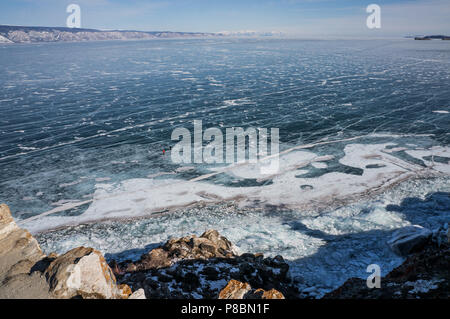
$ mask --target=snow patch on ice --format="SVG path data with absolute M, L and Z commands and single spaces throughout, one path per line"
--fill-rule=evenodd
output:
M 423 160 L 426 167 L 402 159 L 388 152 L 393 143 L 383 144 L 347 144 L 344 149 L 345 155 L 339 160 L 341 164 L 362 170 L 362 175 L 350 175 L 342 172 L 332 171 L 315 178 L 299 177 L 299 169 L 305 172 L 308 165 L 323 166 L 323 163 L 333 159 L 332 155 L 319 155 L 311 151 L 297 150 L 281 153 L 278 172 L 270 176 L 261 176 L 259 164 L 239 164 L 218 168 L 214 171 L 191 180 L 173 179 L 131 179 L 116 183 L 98 183 L 89 208 L 79 216 L 47 216 L 65 209 L 89 203 L 85 201 L 68 204 L 27 220 L 20 221 L 21 226 L 25 227 L 34 233 L 58 227 L 111 219 L 124 219 L 147 216 L 179 209 L 200 203 L 215 204 L 228 201 L 238 203 L 241 207 L 266 206 L 281 206 L 292 209 L 310 210 L 324 208 L 337 202 L 347 202 L 356 201 L 359 197 L 385 189 L 400 181 L 421 176 L 439 176 L 450 174 L 450 163 L 425 161 L 424 157 L 436 155 L 449 157 L 449 147 L 443 147 L 420 150 L 404 151 L 411 156 Z M 240 187 L 233 187 L 216 184 L 206 180 L 217 173 L 249 179 L 256 177 L 260 180 L 271 180 L 271 183 L 255 187 L 244 186 Z M 372 216 L 372 222 L 377 224 L 376 212 Z M 395 224 L 396 217 L 392 214 L 389 218 Z M 366 170 L 366 166 L 372 167 Z

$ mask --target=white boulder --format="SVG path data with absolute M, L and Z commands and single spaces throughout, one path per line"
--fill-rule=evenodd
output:
M 71 298 L 75 297 L 90 298 L 102 298 L 106 299 L 115 298 L 120 298 L 122 294 L 117 287 L 115 276 L 100 252 L 92 248 L 79 247 L 69 251 L 55 259 L 46 270 L 45 274 L 50 286 L 50 291 L 58 298 Z

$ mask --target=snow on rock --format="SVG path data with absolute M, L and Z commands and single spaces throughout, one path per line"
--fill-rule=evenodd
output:
M 134 289 L 144 289 L 146 296 L 151 299 L 181 298 L 185 299 L 200 298 L 214 299 L 218 298 L 220 291 L 232 280 L 247 283 L 238 286 L 231 284 L 230 293 L 222 293 L 231 298 L 242 298 L 247 291 L 247 284 L 255 289 L 252 293 L 252 298 L 271 298 L 279 297 L 278 291 L 282 294 L 292 298 L 298 296 L 298 291 L 293 285 L 288 274 L 289 266 L 281 256 L 264 258 L 263 254 L 254 254 L 246 253 L 239 256 L 231 253 L 232 244 L 215 230 L 208 230 L 201 237 L 189 236 L 170 240 L 163 245 L 144 254 L 141 259 L 135 262 L 123 262 L 119 264 L 112 260 L 110 264 L 116 275 L 119 282 L 128 284 Z M 165 262 L 161 263 L 161 257 Z
M 423 293 L 427 293 L 431 290 L 438 289 L 438 287 L 440 286 L 436 285 L 444 280 L 425 280 L 419 279 L 418 281 L 412 282 L 409 281 L 404 284 L 407 286 L 411 286 L 413 289 L 409 291 L 410 294 Z

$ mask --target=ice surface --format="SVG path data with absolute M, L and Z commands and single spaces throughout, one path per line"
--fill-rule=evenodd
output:
M 401 262 L 384 243 L 394 229 L 411 224 L 434 229 L 448 221 L 448 147 L 450 139 L 448 115 L 448 81 L 450 69 L 441 67 L 449 60 L 440 42 L 429 43 L 425 52 L 417 42 L 392 40 L 358 41 L 314 41 L 265 39 L 197 40 L 144 41 L 132 43 L 86 43 L 28 47 L 10 46 L 0 49 L 0 110 L 2 114 L 0 130 L 0 196 L 12 209 L 15 219 L 35 233 L 69 225 L 73 226 L 37 236 L 45 251 L 63 252 L 80 245 L 93 246 L 113 257 L 135 257 L 171 236 L 181 236 L 217 228 L 245 251 L 281 254 L 291 262 L 291 272 L 299 287 L 311 290 L 308 294 L 317 296 L 351 276 L 364 277 L 367 263 L 378 262 L 384 273 Z M 280 129 L 280 170 L 276 175 L 261 175 L 259 165 L 212 166 L 208 165 L 176 165 L 170 162 L 171 131 L 176 127 L 192 128 L 192 121 L 203 119 L 204 127 L 259 127 Z M 130 220 L 138 217 L 152 217 L 142 220 Z

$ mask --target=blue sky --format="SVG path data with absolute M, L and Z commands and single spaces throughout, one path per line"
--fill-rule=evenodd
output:
M 450 0 L 274 0 L 103 0 L 0 0 L 0 24 L 40 26 L 65 26 L 67 5 L 73 3 L 81 6 L 82 28 L 115 29 L 190 31 L 212 32 L 249 30 L 256 31 L 280 31 L 288 35 L 309 36 L 402 36 L 408 34 L 450 33 Z M 382 29 L 371 30 L 366 27 L 366 7 L 373 2 L 381 7 Z

